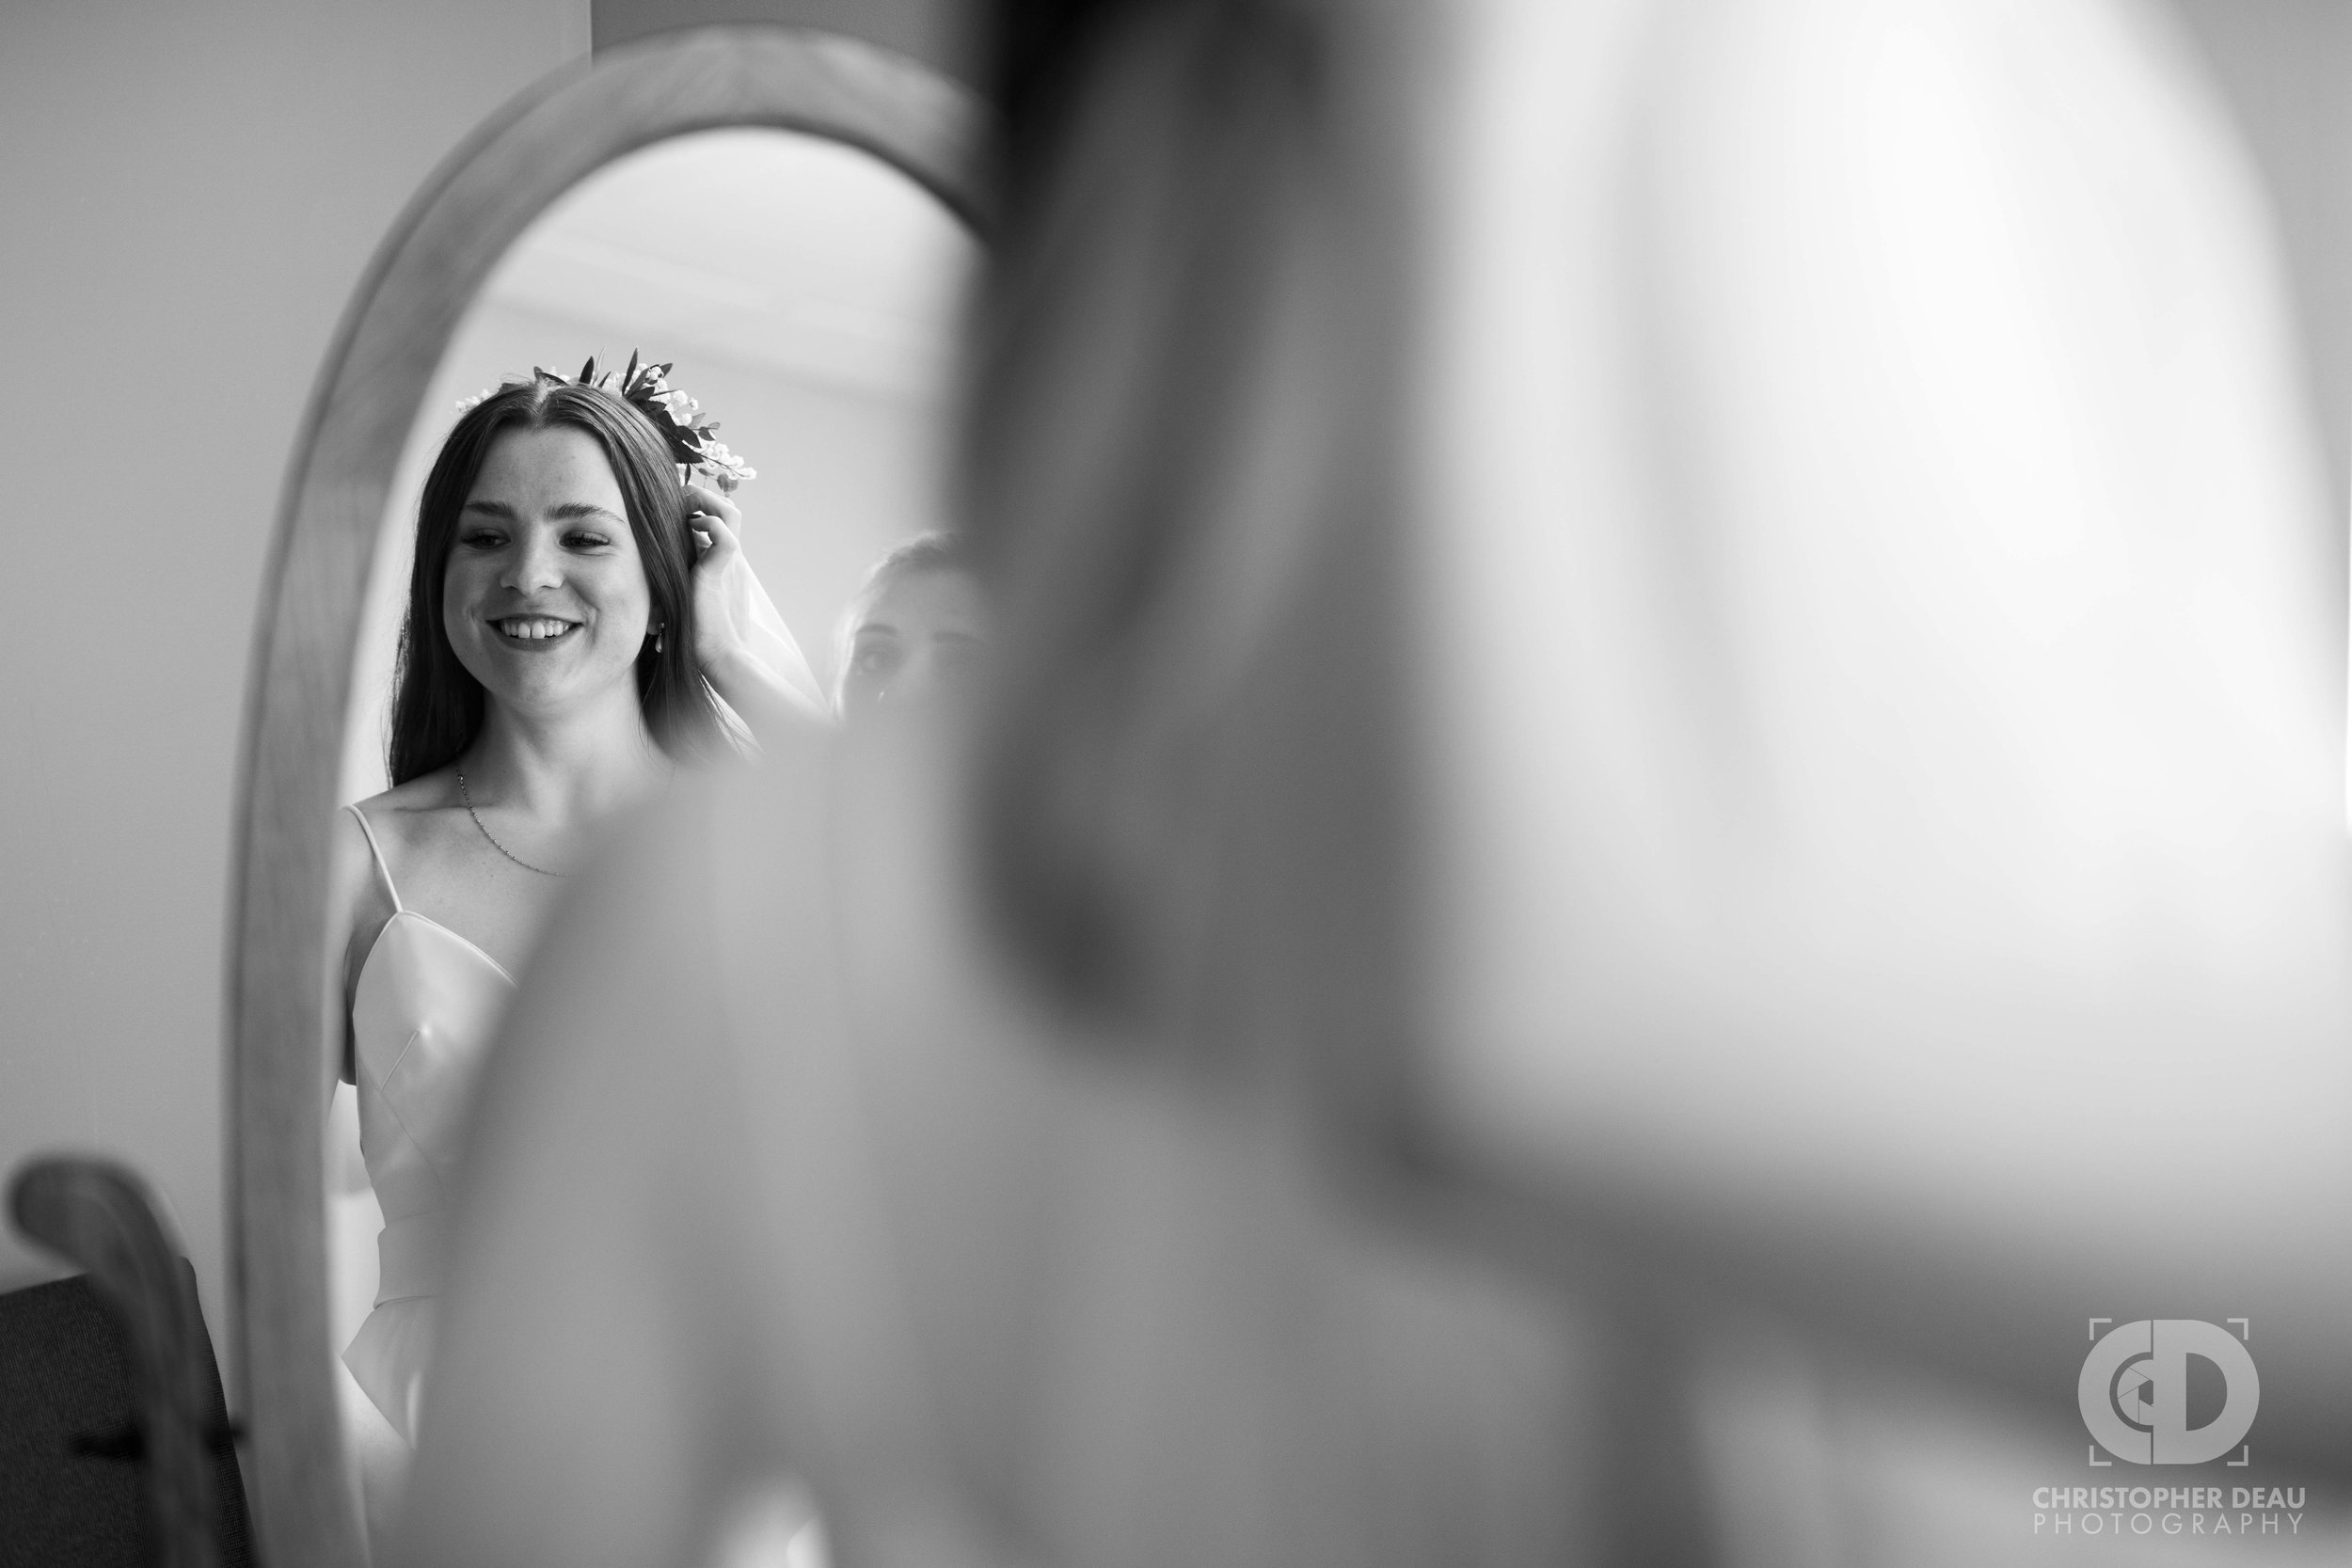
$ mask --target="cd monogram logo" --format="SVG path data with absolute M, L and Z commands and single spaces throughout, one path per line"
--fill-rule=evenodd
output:
M 2082 1368 L 2078 1384 L 2079 1407 L 2090 1436 L 2112 1456 L 2132 1464 L 2191 1465 L 2215 1460 L 2236 1447 L 2253 1422 L 2260 1397 L 2259 1376 L 2245 1343 L 2224 1327 L 2200 1320 L 2141 1320 L 2116 1325 L 2094 1343 Z M 2210 1362 L 2219 1370 L 2225 1389 L 2221 1410 L 2201 1427 L 2189 1427 L 2189 1362 L 2193 1356 Z

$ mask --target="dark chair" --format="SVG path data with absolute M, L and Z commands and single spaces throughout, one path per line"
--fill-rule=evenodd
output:
M 0 1295 L 0 1567 L 250 1568 L 249 1525 L 218 1371 L 199 1306 L 195 1276 L 141 1180 L 127 1168 L 98 1160 L 49 1158 L 22 1165 L 10 1184 L 10 1216 L 24 1235 L 87 1271 L 81 1276 Z

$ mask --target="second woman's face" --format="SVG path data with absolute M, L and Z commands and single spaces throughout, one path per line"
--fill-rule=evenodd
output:
M 949 566 L 900 571 L 866 608 L 852 629 L 841 688 L 843 716 L 853 719 L 885 705 L 912 705 L 952 695 L 971 685 L 986 647 L 986 617 L 977 583 L 965 571 Z
M 648 634 L 651 596 L 621 489 L 598 443 L 582 430 L 557 428 L 509 431 L 494 440 L 465 504 L 445 571 L 443 617 L 446 633 L 460 661 L 494 697 L 524 712 L 551 713 L 610 694 L 616 682 L 634 691 L 634 665 Z

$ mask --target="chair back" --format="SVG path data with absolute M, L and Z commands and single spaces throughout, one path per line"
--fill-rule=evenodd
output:
M 63 1488 L 41 1512 L 47 1528 L 72 1533 L 70 1560 L 138 1561 L 165 1568 L 241 1568 L 250 1560 L 246 1515 L 220 1378 L 199 1307 L 194 1273 L 143 1180 L 117 1163 L 87 1158 L 45 1158 L 21 1165 L 9 1185 L 9 1215 L 23 1234 L 86 1271 L 82 1277 L 0 1297 L 0 1387 L 24 1380 L 32 1398 L 8 1400 L 6 1407 L 57 1430 L 31 1435 L 23 1457 L 39 1468 L 55 1467 Z M 128 1462 L 138 1481 L 128 1488 L 95 1472 L 106 1461 Z M 144 1545 L 119 1558 L 128 1542 Z

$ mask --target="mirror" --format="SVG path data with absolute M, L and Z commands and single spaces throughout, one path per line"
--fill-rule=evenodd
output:
M 758 474 L 736 493 L 744 551 L 806 659 L 787 674 L 813 708 L 830 701 L 841 617 L 878 556 L 940 523 L 952 340 L 980 219 L 976 114 L 961 90 L 917 65 L 849 40 L 773 27 L 682 33 L 615 55 L 489 127 L 412 209 L 364 282 L 317 395 L 279 523 L 249 716 L 232 1050 L 235 1353 L 263 1549 L 279 1561 L 363 1562 L 368 1444 L 396 1486 L 398 1437 L 342 1356 L 375 1307 L 383 1215 L 387 1145 L 358 1139 L 360 1091 L 325 1082 L 346 1031 L 344 954 L 330 949 L 330 830 L 338 807 L 385 789 L 388 708 L 423 480 L 467 398 L 541 366 L 569 377 L 591 356 L 615 370 L 641 350 L 724 427 L 721 437 Z M 436 1125 L 457 1126 L 470 1077 L 456 1072 L 423 1089 Z
M 816 705 L 835 689 L 842 639 L 834 632 L 874 562 L 897 546 L 943 526 L 943 453 L 954 326 L 976 249 L 969 230 L 932 196 L 874 155 L 822 136 L 764 128 L 699 132 L 632 152 L 591 176 L 538 218 L 493 270 L 444 354 L 406 441 L 380 530 L 360 617 L 338 797 L 348 805 L 386 791 L 389 706 L 424 479 L 458 420 L 462 403 L 543 365 L 573 376 L 586 360 L 619 368 L 635 353 L 674 364 L 669 380 L 696 398 L 755 474 L 737 494 L 744 550 L 807 661 L 795 685 Z M 398 1257 L 403 1236 L 436 1220 L 437 1174 L 451 1165 L 478 1053 L 382 1061 L 364 1032 L 349 1081 L 336 1090 L 328 1140 L 329 1346 L 338 1357 L 342 1406 L 372 1530 L 389 1516 L 410 1418 L 383 1382 L 351 1379 L 352 1369 L 414 1372 L 413 1356 L 380 1346 L 373 1357 L 353 1347 L 364 1330 L 378 1339 L 415 1298 L 379 1274 L 378 1256 Z M 495 944 L 466 941 L 448 959 L 459 967 Z

